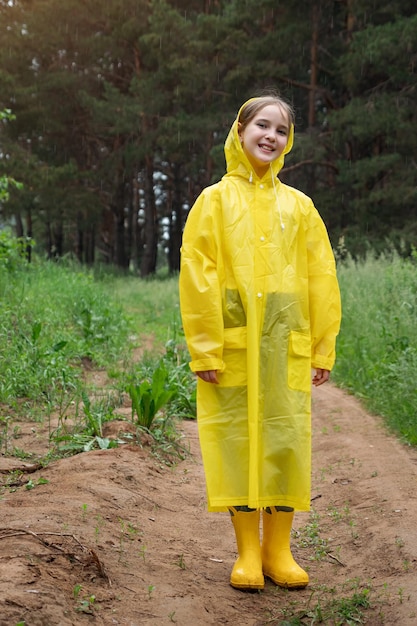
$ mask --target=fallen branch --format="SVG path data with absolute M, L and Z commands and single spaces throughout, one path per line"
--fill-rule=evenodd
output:
M 99 572 L 99 575 L 107 581 L 109 585 L 111 585 L 111 581 L 107 574 L 103 565 L 95 551 L 82 544 L 73 534 L 69 533 L 43 532 L 38 533 L 25 529 L 9 529 L 5 528 L 0 530 L 0 540 L 12 537 L 26 535 L 33 537 L 48 549 L 53 549 L 58 551 L 70 560 L 75 560 L 83 566 L 94 564 Z M 40 535 L 47 536 L 70 537 L 83 551 L 88 553 L 87 559 L 85 558 L 81 558 L 74 553 L 67 550 L 55 544 L 42 539 Z
M 33 473 L 40 469 L 42 469 L 45 467 L 40 463 L 36 463 L 38 464 L 30 465 L 24 465 L 22 466 L 5 469 L 0 468 L 0 474 L 7 474 L 15 472 L 29 473 Z
M 346 565 L 338 559 L 339 558 L 330 553 L 327 553 L 327 556 L 339 563 L 341 566 L 346 567 Z

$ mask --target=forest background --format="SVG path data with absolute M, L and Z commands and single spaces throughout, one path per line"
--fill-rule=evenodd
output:
M 415 0 L 337 0 L 333 1 L 221 0 L 0 0 L 0 111 L 6 112 L 0 120 L 0 173 L 23 184 L 10 187 L 8 202 L 0 205 L 0 226 L 12 226 L 17 236 L 35 240 L 48 259 L 70 255 L 89 265 L 99 261 L 150 276 L 163 264 L 172 272 L 178 271 L 181 234 L 188 210 L 203 187 L 219 179 L 224 171 L 223 141 L 242 101 L 273 87 L 292 103 L 296 111 L 296 142 L 280 178 L 311 196 L 324 219 L 334 246 L 360 257 L 370 248 L 378 250 L 394 246 L 406 255 L 413 250 L 417 235 L 417 164 L 414 151 L 417 144 L 417 10 Z

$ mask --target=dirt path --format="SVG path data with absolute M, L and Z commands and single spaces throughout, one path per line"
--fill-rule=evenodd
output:
M 130 445 L 107 451 L 94 451 L 52 463 L 49 467 L 24 476 L 25 483 L 30 479 L 34 488 L 16 485 L 16 491 L 2 490 L 0 533 L 0 626 L 14 626 L 22 621 L 26 626 L 109 625 L 209 625 L 230 624 L 242 626 L 277 624 L 296 615 L 304 616 L 303 624 L 318 623 L 319 608 L 325 624 L 348 623 L 325 616 L 332 602 L 369 589 L 370 608 L 364 612 L 367 624 L 411 626 L 417 624 L 417 450 L 404 447 L 382 429 L 379 419 L 367 414 L 354 399 L 331 385 L 313 391 L 313 420 L 314 430 L 312 514 L 297 514 L 298 533 L 292 542 L 298 562 L 309 569 L 311 584 L 304 591 L 286 592 L 268 582 L 262 593 L 241 593 L 227 584 L 236 552 L 231 524 L 227 514 L 208 514 L 205 508 L 205 490 L 195 422 L 183 423 L 193 456 L 171 469 L 150 455 L 148 450 Z M 21 464 L 17 459 L 0 457 L 0 471 Z M 34 424 L 27 434 L 38 447 L 42 435 Z M 39 485 L 41 476 L 49 482 Z

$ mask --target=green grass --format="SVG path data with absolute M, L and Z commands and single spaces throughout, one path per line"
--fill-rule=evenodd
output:
M 122 395 L 136 396 L 136 408 L 131 417 L 137 427 L 150 429 L 159 443 L 172 439 L 171 416 L 191 418 L 195 416 L 195 380 L 188 367 L 188 355 L 181 327 L 177 276 L 162 279 L 144 280 L 131 276 L 122 276 L 102 270 L 91 271 L 69 262 L 54 263 L 36 260 L 29 265 L 21 258 L 22 245 L 2 234 L 0 238 L 0 403 L 10 408 L 0 414 L 0 449 L 10 451 L 10 444 L 17 427 L 13 420 L 14 415 L 22 415 L 29 419 L 42 415 L 59 414 L 60 430 L 55 433 L 56 438 L 64 437 L 64 445 L 75 451 L 108 443 L 101 436 L 101 424 L 114 418 L 114 411 Z M 393 253 L 377 258 L 371 255 L 364 261 L 356 262 L 348 258 L 339 263 L 338 271 L 343 303 L 343 318 L 333 379 L 339 385 L 362 399 L 367 408 L 383 417 L 390 428 L 407 442 L 417 445 L 417 389 L 414 372 L 417 368 L 417 257 L 405 260 Z M 84 372 L 85 364 L 107 369 L 113 388 L 99 391 L 86 388 Z M 157 370 L 166 372 L 159 388 L 154 378 Z M 71 408 L 76 427 L 68 428 L 66 421 Z M 149 418 L 144 426 L 139 422 L 146 409 Z M 133 347 L 140 347 L 134 360 L 131 356 Z
M 118 418 L 117 409 L 128 395 L 134 401 L 131 421 L 137 429 L 136 441 L 140 441 L 140 430 L 146 430 L 153 438 L 155 452 L 169 462 L 175 457 L 183 457 L 186 452 L 174 423 L 177 418 L 195 418 L 195 380 L 188 366 L 188 355 L 180 329 L 177 279 L 146 281 L 131 277 L 124 277 L 102 269 L 89 270 L 69 261 L 54 263 L 36 259 L 29 265 L 24 259 L 22 243 L 3 233 L 0 240 L 0 452 L 13 455 L 18 453 L 13 441 L 19 434 L 19 420 L 48 420 L 50 450 L 44 460 L 99 448 L 105 449 L 123 443 L 103 437 L 103 424 Z M 87 369 L 106 370 L 109 381 L 104 388 L 96 388 L 86 375 Z M 18 451 L 30 458 L 30 451 Z
M 176 276 L 164 279 L 155 279 L 145 280 L 130 276 L 117 278 L 111 284 L 113 296 L 122 303 L 124 308 L 135 321 L 136 330 L 141 337 L 152 336 L 156 347 L 164 346 L 174 335 L 177 339 L 181 326 L 179 304 L 178 280 Z
M 332 376 L 334 381 L 362 399 L 368 409 L 384 417 L 388 426 L 407 442 L 417 445 L 417 386 L 414 380 L 417 367 L 417 258 L 405 260 L 393 253 L 375 259 L 371 255 L 363 262 L 346 261 L 339 265 L 338 272 L 342 295 L 343 315 L 341 331 L 338 341 L 336 366 Z
M 42 262 L 29 265 L 23 264 L 12 271 L 0 265 L 0 402 L 13 403 L 16 399 L 23 398 L 35 401 L 45 398 L 54 403 L 63 390 L 73 389 L 78 383 L 81 363 L 87 359 L 99 367 L 108 365 L 122 356 L 126 348 L 129 326 L 128 320 L 117 301 L 109 299 L 108 290 L 101 284 L 94 281 L 92 274 L 77 267 Z

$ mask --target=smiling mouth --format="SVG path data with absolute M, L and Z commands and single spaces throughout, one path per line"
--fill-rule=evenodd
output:
M 258 144 L 259 148 L 262 150 L 269 152 L 272 152 L 276 149 L 272 147 L 265 144 Z

